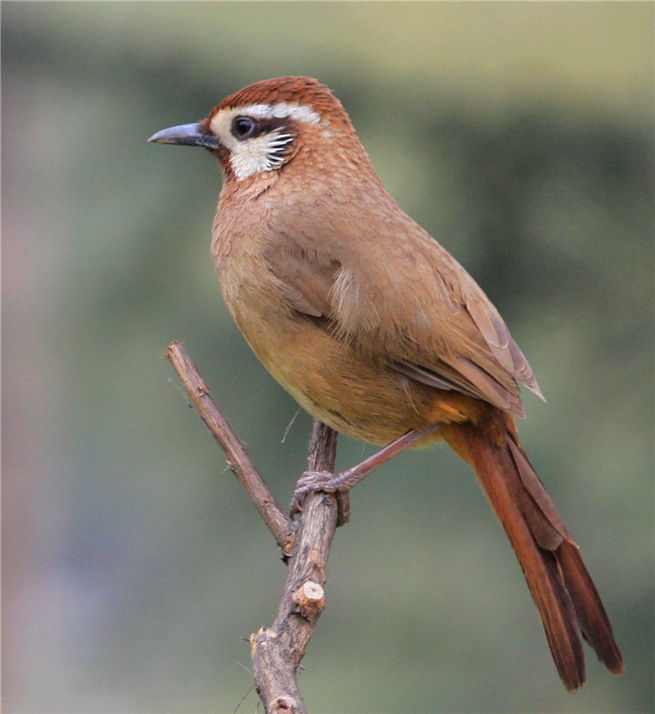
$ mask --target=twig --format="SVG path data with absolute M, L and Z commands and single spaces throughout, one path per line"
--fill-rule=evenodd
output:
M 177 372 L 188 392 L 200 416 L 223 450 L 230 468 L 247 492 L 263 520 L 284 552 L 289 553 L 292 547 L 294 525 L 287 516 L 260 475 L 239 439 L 213 400 L 205 383 L 179 340 L 168 345 L 167 357 Z
M 257 471 L 245 449 L 214 402 L 205 384 L 181 344 L 176 341 L 169 345 L 167 355 L 188 391 L 199 414 L 224 451 L 230 468 L 246 490 L 269 529 L 287 556 L 289 568 L 283 594 L 276 616 L 270 628 L 262 628 L 250 637 L 254 676 L 258 693 L 268 714 L 307 714 L 298 685 L 297 672 L 316 623 L 325 605 L 324 589 L 327 561 L 333 535 L 337 525 L 347 521 L 349 512 L 348 493 L 327 494 L 320 492 L 309 492 L 305 498 L 294 530 L 294 525 L 286 516 Z M 337 433 L 315 420 L 309 446 L 308 471 L 334 472 Z

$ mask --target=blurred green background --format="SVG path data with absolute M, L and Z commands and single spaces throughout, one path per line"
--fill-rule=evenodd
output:
M 467 467 L 444 447 L 401 456 L 353 491 L 353 522 L 336 533 L 327 582 L 327 605 L 304 663 L 302 689 L 313 712 L 638 712 L 653 707 L 653 263 L 653 5 L 649 3 L 404 4 L 156 3 L 2 3 L 3 197 L 3 506 L 4 712 L 227 712 L 256 710 L 246 637 L 273 618 L 285 573 L 275 546 L 162 357 L 170 340 L 182 340 L 282 503 L 287 503 L 304 464 L 309 418 L 302 414 L 281 443 L 296 407 L 251 355 L 222 305 L 209 252 L 209 232 L 221 176 L 206 152 L 146 144 L 154 130 L 202 118 L 224 95 L 261 78 L 290 74 L 316 75 L 342 98 L 383 180 L 397 200 L 469 269 L 500 309 L 536 371 L 549 404 L 525 395 L 529 418 L 520 425 L 524 443 L 579 544 L 606 603 L 626 659 L 627 674 L 615 679 L 588 653 L 588 685 L 571 697 L 559 683 L 531 600 L 510 548 Z M 338 463 L 345 467 L 371 450 L 342 437 Z

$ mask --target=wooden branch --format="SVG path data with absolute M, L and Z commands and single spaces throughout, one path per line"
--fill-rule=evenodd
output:
M 252 659 L 257 689 L 268 714 L 304 714 L 306 710 L 298 685 L 297 672 L 316 623 L 325 605 L 324 589 L 327 561 L 332 539 L 337 523 L 339 506 L 335 497 L 321 492 L 310 492 L 304 500 L 297 525 L 294 554 L 290 561 L 283 595 L 275 618 L 270 628 L 262 628 L 250 638 Z M 334 471 L 337 433 L 314 419 L 307 470 Z
M 306 709 L 298 686 L 297 673 L 311 635 L 325 605 L 324 588 L 328 555 L 336 526 L 349 520 L 348 493 L 327 494 L 322 492 L 309 492 L 305 498 L 295 526 L 286 516 L 259 474 L 242 444 L 212 399 L 208 389 L 181 344 L 176 341 L 169 345 L 167 355 L 188 391 L 199 414 L 224 451 L 230 468 L 248 493 L 264 521 L 287 557 L 289 568 L 277 614 L 270 628 L 262 628 L 250 638 L 255 683 L 267 714 L 306 714 Z M 308 471 L 334 472 L 337 433 L 314 419 L 309 449 Z
M 294 525 L 285 513 L 262 478 L 240 440 L 214 402 L 207 387 L 180 341 L 174 341 L 168 345 L 167 357 L 175 369 L 188 392 L 201 418 L 224 451 L 227 462 L 235 476 L 246 490 L 257 510 L 279 545 L 285 553 L 291 552 L 294 530 Z

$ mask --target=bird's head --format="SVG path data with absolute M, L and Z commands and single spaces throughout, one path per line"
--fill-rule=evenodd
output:
M 335 152 L 339 145 L 358 143 L 348 116 L 340 102 L 326 86 L 309 77 L 285 77 L 256 82 L 225 98 L 201 122 L 171 127 L 158 132 L 148 139 L 152 142 L 199 146 L 206 148 L 216 155 L 223 170 L 226 180 L 241 182 L 272 172 L 281 172 L 301 152 L 329 155 L 331 151 L 315 151 L 322 145 L 329 144 Z

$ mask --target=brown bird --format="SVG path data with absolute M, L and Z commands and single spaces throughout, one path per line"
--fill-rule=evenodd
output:
M 536 604 L 559 675 L 569 691 L 580 687 L 586 678 L 581 633 L 611 672 L 622 673 L 624 666 L 606 612 L 579 553 L 519 441 L 514 417 L 524 415 L 519 384 L 542 396 L 533 372 L 497 310 L 473 279 L 441 245 L 400 209 L 381 184 L 344 108 L 328 88 L 311 78 L 288 77 L 258 82 L 227 97 L 202 121 L 159 131 L 149 141 L 205 147 L 217 157 L 223 176 L 211 247 L 225 300 L 237 324 L 257 356 L 276 379 L 311 415 L 350 437 L 387 447 L 363 464 L 338 475 L 309 473 L 299 483 L 297 496 L 310 489 L 332 490 L 349 488 L 381 462 L 409 445 L 443 439 L 472 466 L 514 549 Z

